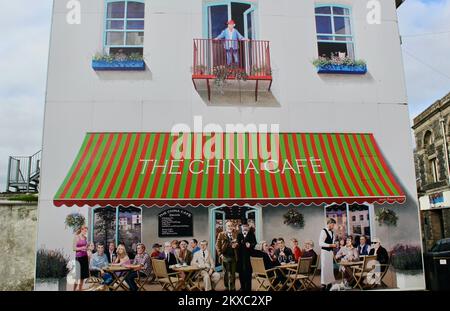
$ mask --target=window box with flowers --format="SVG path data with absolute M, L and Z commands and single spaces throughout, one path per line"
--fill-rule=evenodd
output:
M 95 55 L 92 61 L 92 68 L 96 71 L 144 71 L 146 66 L 142 55 L 135 53 L 128 55 L 120 53 L 108 55 L 106 54 L 99 54 Z
M 367 66 L 365 61 L 361 60 L 354 60 L 348 57 L 341 57 L 333 56 L 332 58 L 320 57 L 313 61 L 313 65 L 317 68 L 317 72 L 320 74 L 367 74 Z

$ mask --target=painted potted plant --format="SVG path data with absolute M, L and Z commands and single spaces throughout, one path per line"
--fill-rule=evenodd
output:
M 99 53 L 94 56 L 92 62 L 92 68 L 96 71 L 145 71 L 145 64 L 144 59 L 142 55 L 138 53 L 133 53 L 128 55 L 120 51 L 115 54 L 111 54 Z
M 283 215 L 284 219 L 284 224 L 300 229 L 304 228 L 304 216 L 294 208 L 291 208 Z
M 71 214 L 70 214 L 66 217 L 65 222 L 66 228 L 68 227 L 72 229 L 74 233 L 78 230 L 83 226 L 85 225 L 86 221 L 85 217 L 82 214 L 78 213 L 73 213 Z
M 67 280 L 66 279 L 69 272 L 68 264 L 70 259 L 64 255 L 61 251 L 57 250 L 49 250 L 41 249 L 37 251 L 36 264 L 36 276 L 35 291 L 66 291 Z
M 255 66 L 252 67 L 250 75 L 253 76 L 271 76 L 272 74 L 272 72 L 270 68 L 265 66 L 259 67 L 255 65 Z
M 203 65 L 195 65 L 192 69 L 193 74 L 198 75 L 202 75 L 206 74 L 207 70 L 207 66 Z
M 397 226 L 398 217 L 394 211 L 386 208 L 381 208 L 376 210 L 376 219 L 381 227 L 383 225 L 390 226 Z
M 341 56 L 333 56 L 330 58 L 324 57 L 320 57 L 316 59 L 311 63 L 316 67 L 319 74 L 363 74 L 367 73 L 367 66 L 365 60 L 355 60 L 349 57 L 340 55 Z
M 395 269 L 397 282 L 397 287 L 400 289 L 421 289 L 425 288 L 425 284 L 423 272 L 422 258 L 422 254 L 420 246 L 407 245 L 403 244 L 398 244 L 393 247 L 390 253 L 392 265 Z

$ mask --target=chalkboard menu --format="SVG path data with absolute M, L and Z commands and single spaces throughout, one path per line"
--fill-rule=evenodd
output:
M 158 233 L 160 238 L 169 237 L 193 237 L 193 216 L 191 212 L 187 210 L 179 208 L 172 208 L 159 213 L 158 218 Z

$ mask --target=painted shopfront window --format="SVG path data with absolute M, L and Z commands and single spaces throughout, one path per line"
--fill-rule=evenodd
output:
M 140 208 L 130 207 L 121 207 L 117 208 L 111 207 L 99 207 L 92 210 L 91 235 L 92 233 L 91 240 L 95 242 L 95 243 L 102 242 L 106 245 L 113 240 L 116 244 L 123 243 L 126 247 L 128 252 L 135 252 L 136 244 L 141 242 L 142 236 L 141 228 L 142 226 L 142 211 Z
M 345 204 L 341 204 L 339 205 L 328 205 L 325 210 L 326 218 L 332 218 L 336 220 L 337 224 L 335 231 L 337 240 L 348 236 L 352 236 L 357 243 L 361 235 L 365 235 L 369 240 L 372 235 L 371 215 L 373 211 L 373 205 Z

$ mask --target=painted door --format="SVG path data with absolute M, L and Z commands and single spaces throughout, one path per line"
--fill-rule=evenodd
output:
M 231 19 L 235 20 L 236 25 L 235 29 L 237 30 L 245 37 L 252 40 L 256 39 L 256 24 L 255 20 L 256 9 L 254 5 L 250 3 L 233 1 L 225 1 L 223 2 L 207 4 L 205 12 L 206 26 L 205 32 L 208 39 L 213 39 L 220 35 L 223 30 L 227 28 L 227 22 Z M 217 66 L 221 66 L 226 65 L 226 55 L 223 47 L 223 43 L 219 42 L 212 42 L 207 50 L 207 56 L 209 65 L 212 69 Z M 251 55 L 251 48 L 248 48 L 246 43 L 242 43 L 240 47 L 239 63 L 242 68 L 251 68 L 251 65 L 249 61 L 249 55 Z

